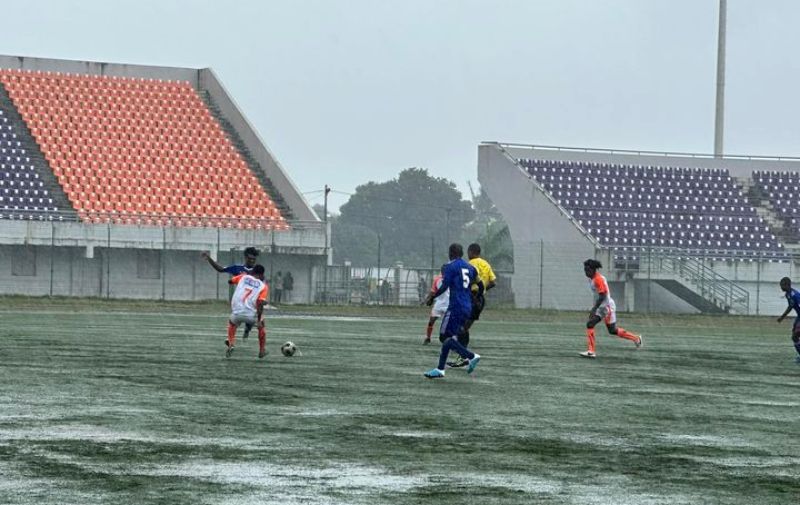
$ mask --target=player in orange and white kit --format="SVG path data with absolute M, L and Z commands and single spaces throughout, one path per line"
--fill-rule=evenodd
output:
M 424 346 L 431 343 L 431 337 L 434 326 L 437 319 L 443 317 L 447 310 L 449 303 L 449 290 L 446 290 L 443 294 L 436 298 L 433 306 L 431 310 L 429 321 L 426 330 L 426 336 L 423 342 Z M 436 293 L 440 287 L 443 281 L 443 275 L 439 274 L 434 277 L 430 293 Z
M 259 352 L 258 357 L 263 359 L 266 354 L 265 344 L 266 334 L 263 318 L 263 308 L 267 300 L 269 289 L 264 280 L 265 269 L 262 265 L 256 264 L 250 273 L 242 273 L 230 279 L 229 283 L 237 286 L 231 299 L 231 313 L 228 326 L 228 336 L 225 342 L 227 348 L 226 357 L 230 357 L 234 350 L 237 327 L 243 323 L 251 326 L 256 325 L 258 329 Z
M 584 262 L 584 273 L 590 280 L 590 288 L 594 295 L 595 302 L 586 325 L 587 344 L 588 350 L 579 354 L 584 358 L 596 358 L 595 345 L 595 336 L 594 327 L 601 321 L 605 322 L 609 334 L 633 341 L 637 349 L 641 347 L 643 342 L 641 335 L 636 335 L 617 326 L 615 301 L 611 298 L 609 288 L 606 278 L 598 270 L 603 266 L 598 260 L 589 259 Z

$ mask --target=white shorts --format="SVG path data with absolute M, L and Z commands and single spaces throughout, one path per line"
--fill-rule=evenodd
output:
M 233 314 L 232 312 L 229 319 L 231 323 L 238 327 L 240 325 L 243 323 L 253 326 L 256 324 L 256 315 Z
M 611 325 L 617 323 L 615 304 L 611 303 L 599 307 L 595 313 L 598 316 L 603 320 L 606 325 Z
M 448 306 L 447 305 L 443 305 L 435 304 L 432 309 L 430 315 L 430 317 L 442 318 L 447 311 Z

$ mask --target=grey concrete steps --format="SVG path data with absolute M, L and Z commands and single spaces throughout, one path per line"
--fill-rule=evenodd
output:
M 717 300 L 708 299 L 697 293 L 686 285 L 676 280 L 662 279 L 656 279 L 655 282 L 703 313 L 718 314 L 724 314 L 729 312 L 730 308 L 725 306 Z
M 768 225 L 772 231 L 782 244 L 786 246 L 798 244 L 798 239 L 795 233 L 786 224 L 785 220 L 776 213 L 767 195 L 754 183 L 750 177 L 735 177 L 736 181 L 743 189 L 743 193 L 747 199 L 754 208 L 756 212 Z
M 249 150 L 239 136 L 235 129 L 231 124 L 224 116 L 214 102 L 213 99 L 207 91 L 201 91 L 199 93 L 212 114 L 219 123 L 229 139 L 248 165 L 251 171 L 257 178 L 282 215 L 287 220 L 291 220 L 294 216 L 293 212 L 273 183 L 261 166 L 254 158 Z
M 36 171 L 53 201 L 55 207 L 62 211 L 75 211 L 46 159 L 28 127 L 11 100 L 4 86 L 0 83 L 0 110 L 13 122 L 16 135 L 32 165 L 36 166 Z

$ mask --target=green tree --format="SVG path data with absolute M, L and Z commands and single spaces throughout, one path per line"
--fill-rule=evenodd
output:
M 475 218 L 465 226 L 463 241 L 467 244 L 474 241 L 481 245 L 482 255 L 497 271 L 513 271 L 513 244 L 508 226 L 486 192 L 482 188 L 477 192 L 473 191 L 471 186 L 472 205 L 475 212 Z
M 482 256 L 492 265 L 495 270 L 508 272 L 513 271 L 514 252 L 510 232 L 506 223 L 502 221 L 494 221 L 487 226 L 484 234 L 478 238 L 478 242 L 481 246 L 482 250 Z
M 381 264 L 387 266 L 399 261 L 407 266 L 426 267 L 432 263 L 431 245 L 433 240 L 433 262 L 436 267 L 446 260 L 447 246 L 462 236 L 465 224 L 474 219 L 474 212 L 470 202 L 464 199 L 453 182 L 443 178 L 432 177 L 426 169 L 410 168 L 402 171 L 397 178 L 381 183 L 369 182 L 356 188 L 355 194 L 340 208 L 340 213 L 333 222 L 333 234 L 334 262 L 339 263 L 348 260 L 355 265 L 375 265 L 378 254 L 377 243 L 380 236 L 381 248 Z

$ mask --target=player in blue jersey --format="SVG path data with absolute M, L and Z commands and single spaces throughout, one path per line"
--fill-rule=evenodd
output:
M 226 273 L 232 276 L 235 276 L 243 273 L 250 274 L 256 263 L 260 252 L 254 247 L 249 247 L 244 250 L 244 264 L 232 264 L 226 267 L 222 266 L 211 258 L 208 252 L 204 251 L 202 254 L 203 259 L 207 260 L 210 265 L 219 273 Z
M 784 312 L 776 321 L 781 322 L 793 309 L 797 315 L 793 324 L 792 337 L 791 337 L 798 355 L 797 355 L 794 361 L 800 365 L 800 292 L 792 287 L 790 278 L 785 277 L 780 280 L 780 289 L 784 292 L 788 303 L 788 307 Z
M 255 247 L 247 247 L 244 251 L 244 264 L 232 264 L 224 267 L 212 259 L 208 251 L 204 251 L 201 255 L 217 272 L 229 274 L 232 278 L 241 274 L 251 274 L 256 264 L 259 252 Z M 244 330 L 243 339 L 247 339 L 253 327 L 251 323 L 245 323 Z
M 436 292 L 430 293 L 426 299 L 426 304 L 431 305 L 434 299 L 449 290 L 449 304 L 440 327 L 440 338 L 442 346 L 437 367 L 426 372 L 423 376 L 432 379 L 445 377 L 446 360 L 451 350 L 456 352 L 463 358 L 468 360 L 467 373 L 472 373 L 479 362 L 480 356 L 470 351 L 459 342 L 458 336 L 462 334 L 464 326 L 472 312 L 472 304 L 471 285 L 477 283 L 479 294 L 483 293 L 484 287 L 478 276 L 476 269 L 463 259 L 463 248 L 460 244 L 454 243 L 449 246 L 449 255 L 450 261 L 442 267 L 442 283 Z

